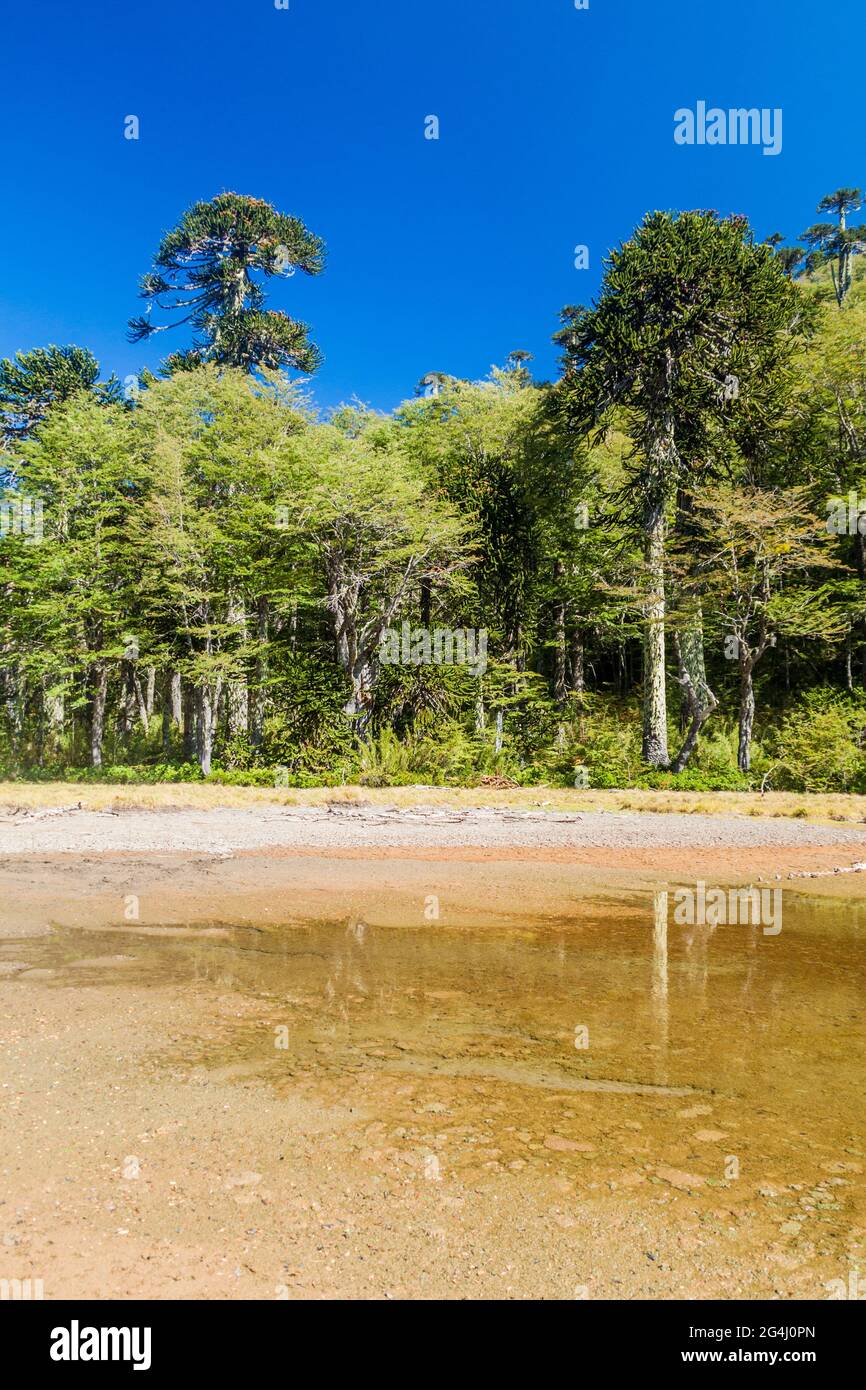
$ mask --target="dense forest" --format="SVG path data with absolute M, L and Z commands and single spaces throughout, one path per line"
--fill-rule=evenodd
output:
M 432 369 L 392 414 L 353 402 L 323 414 L 312 394 L 320 355 L 307 326 L 266 305 L 276 278 L 324 272 L 325 245 L 299 220 L 258 199 L 229 193 L 192 207 L 163 239 L 139 290 L 146 310 L 128 325 L 131 342 L 175 332 L 179 345 L 156 374 L 105 380 L 87 347 L 34 347 L 0 363 L 0 775 L 16 778 L 220 780 L 273 785 L 457 783 L 866 790 L 866 278 L 858 273 L 866 228 L 851 224 L 862 199 L 853 187 L 827 195 L 799 245 L 757 241 L 746 219 L 704 211 L 652 214 L 608 257 L 597 302 L 550 312 L 562 366 L 556 382 L 534 381 L 531 355 L 515 350 L 481 382 Z

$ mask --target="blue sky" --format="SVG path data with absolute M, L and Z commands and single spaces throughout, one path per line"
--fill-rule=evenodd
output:
M 760 237 L 778 229 L 793 239 L 813 220 L 818 197 L 842 184 L 866 184 L 857 88 L 866 31 L 863 0 L 835 0 L 831 12 L 805 0 L 659 0 L 591 0 L 585 12 L 565 0 L 293 0 L 284 11 L 268 0 L 151 0 L 144 6 L 105 0 L 43 0 L 37 5 L 8 6 L 2 20 L 3 215 L 0 219 L 0 355 L 52 342 L 86 344 L 108 371 L 125 376 L 187 342 L 184 328 L 137 347 L 125 341 L 126 320 L 143 309 L 136 288 L 161 236 L 190 204 L 227 189 L 263 197 L 305 221 L 329 246 L 325 274 L 274 282 L 269 303 L 306 320 L 326 358 L 315 391 L 325 407 L 356 395 L 381 409 L 392 408 L 431 368 L 477 378 L 516 347 L 534 352 L 538 377 L 556 374 L 556 352 L 549 341 L 564 303 L 588 302 L 599 288 L 602 257 L 652 208 L 711 208 L 748 215 Z M 782 154 L 766 158 L 759 147 L 679 147 L 673 141 L 674 111 L 703 100 L 711 106 L 783 109 Z M 124 116 L 139 116 L 140 140 L 124 140 Z M 589 246 L 590 270 L 574 269 L 575 245 Z M 423 138 L 427 115 L 440 118 L 440 140 Z

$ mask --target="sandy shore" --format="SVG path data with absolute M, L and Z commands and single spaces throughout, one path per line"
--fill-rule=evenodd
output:
M 127 810 L 107 812 L 57 808 L 7 813 L 0 820 L 0 936 L 32 935 L 62 924 L 124 928 L 132 894 L 139 921 L 152 927 L 337 918 L 361 911 L 382 925 L 421 920 L 427 897 L 436 894 L 444 919 L 454 926 L 512 920 L 524 913 L 555 918 L 586 893 L 615 897 L 681 881 L 782 883 L 787 891 L 866 897 L 866 829 L 779 818 L 644 813 L 570 813 L 483 808 L 403 807 L 334 804 L 320 807 L 190 810 Z

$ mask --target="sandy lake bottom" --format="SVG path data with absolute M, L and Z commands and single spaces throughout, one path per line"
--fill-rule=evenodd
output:
M 472 925 L 470 910 L 458 929 L 428 914 L 377 923 L 374 898 L 337 918 L 305 918 L 296 899 L 292 919 L 232 924 L 224 901 L 209 922 L 128 921 L 110 929 L 85 918 L 73 900 L 50 931 L 0 943 L 3 1055 L 0 1124 L 0 1277 L 43 1279 L 45 1297 L 824 1298 L 866 1263 L 863 998 L 866 975 L 866 903 L 796 896 L 786 899 L 783 931 L 770 937 L 758 926 L 682 926 L 658 917 L 652 892 L 586 893 L 536 918 L 516 890 L 507 918 Z

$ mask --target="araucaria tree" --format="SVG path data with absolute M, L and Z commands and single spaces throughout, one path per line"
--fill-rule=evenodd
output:
M 195 335 L 191 349 L 168 358 L 168 368 L 189 367 L 208 360 L 248 370 L 260 367 L 275 369 L 290 367 L 308 373 L 316 370 L 321 356 L 310 340 L 307 326 L 278 311 L 265 309 L 265 294 L 259 281 L 300 271 L 317 276 L 324 266 L 324 244 L 298 218 L 280 213 L 264 200 L 229 192 L 192 206 L 159 245 L 151 271 L 141 279 L 141 297 L 148 301 L 147 313 L 129 321 L 129 340 L 139 342 L 178 325 L 188 324 Z M 170 316 L 168 322 L 160 324 L 151 316 L 155 308 Z
M 866 226 L 848 226 L 848 217 L 861 208 L 862 194 L 860 188 L 839 188 L 822 199 L 816 211 L 835 214 L 837 222 L 815 223 L 801 235 L 812 249 L 807 263 L 810 269 L 816 269 L 828 262 L 837 303 L 842 306 L 850 290 L 852 282 L 852 257 L 861 251 L 866 240 Z
M 89 350 L 72 345 L 62 347 L 52 346 L 16 353 L 14 360 L 8 358 L 0 360 L 0 437 L 7 447 L 28 436 L 45 417 L 49 408 L 83 390 L 106 402 L 118 400 L 120 394 L 117 380 L 99 384 L 99 363 Z
M 630 241 L 609 256 L 599 302 L 591 309 L 566 309 L 559 338 L 565 350 L 561 396 L 578 439 L 594 428 L 603 431 L 618 410 L 626 417 L 635 448 L 628 489 L 621 500 L 642 527 L 644 546 L 643 758 L 651 766 L 664 767 L 669 764 L 665 672 L 665 543 L 670 511 L 679 491 L 688 494 L 700 476 L 719 471 L 732 462 L 738 434 L 763 422 L 777 405 L 780 384 L 803 312 L 795 286 L 786 278 L 769 245 L 756 245 L 745 218 L 721 219 L 713 212 L 650 213 Z

